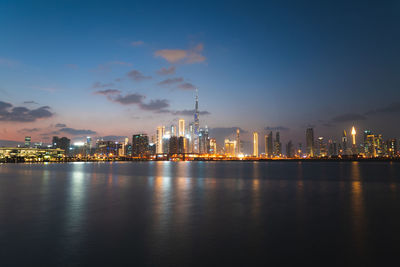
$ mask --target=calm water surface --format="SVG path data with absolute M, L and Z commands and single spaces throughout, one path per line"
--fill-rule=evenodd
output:
M 0 266 L 28 266 L 123 265 L 204 266 L 228 265 L 232 266 L 281 265 L 290 266 L 303 264 L 323 266 L 330 265 L 382 265 L 398 258 L 400 246 L 400 163 L 314 162 L 303 163 L 289 162 L 121 162 L 116 163 L 24 164 L 0 164 Z

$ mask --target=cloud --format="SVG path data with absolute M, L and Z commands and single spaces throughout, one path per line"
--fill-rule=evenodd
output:
M 57 128 L 65 128 L 66 126 L 67 125 L 62 123 L 58 123 L 54 126 Z
M 92 88 L 96 89 L 101 88 L 112 87 L 115 85 L 112 83 L 107 83 L 95 82 L 94 84 L 93 82 Z
M 136 70 L 131 70 L 133 71 L 128 72 L 126 75 L 131 79 L 135 81 L 141 81 L 153 78 L 150 76 L 144 76 L 140 71 Z
M 25 122 L 33 122 L 38 119 L 42 119 L 52 117 L 54 114 L 50 110 L 50 106 L 43 106 L 36 109 L 31 109 L 24 107 L 15 107 L 11 104 L 6 102 L 0 101 L 0 121 L 4 121 Z
M 158 83 L 158 85 L 163 86 L 167 86 L 178 83 L 183 82 L 184 79 L 182 77 L 178 77 L 176 78 L 169 78 L 162 81 Z
M 109 135 L 110 136 L 106 136 L 100 137 L 104 140 L 109 141 L 123 141 L 126 137 L 127 139 L 127 136 L 123 136 Z
M 169 105 L 168 100 L 164 99 L 160 99 L 162 100 L 152 100 L 148 103 L 140 103 L 140 108 L 144 110 L 149 110 L 153 111 L 162 110 L 168 107 L 169 107 Z
M 379 108 L 374 109 L 366 112 L 365 115 L 370 115 L 383 114 L 396 113 L 400 112 L 400 102 L 394 102 L 386 106 Z
M 120 95 L 112 99 L 109 99 L 115 102 L 117 102 L 124 105 L 137 104 L 141 104 L 143 99 L 145 98 L 144 96 L 136 93 L 132 93 L 134 94 L 129 94 L 124 96 Z
M 140 40 L 136 41 L 131 42 L 131 45 L 134 46 L 140 46 L 144 44 L 144 42 Z
M 279 126 L 273 127 L 268 126 L 264 128 L 267 131 L 289 131 L 290 129 L 286 127 L 282 126 Z
M 72 135 L 89 135 L 96 134 L 96 132 L 91 130 L 78 129 L 70 128 L 63 128 L 58 131 L 61 132 L 66 133 Z
M 185 110 L 175 111 L 171 111 L 171 114 L 175 115 L 186 116 L 193 116 L 195 111 L 194 109 L 190 110 Z M 199 111 L 199 114 L 204 116 L 205 115 L 210 115 L 211 113 L 207 111 Z
M 114 89 L 108 89 L 104 90 L 100 90 L 93 93 L 95 94 L 104 95 L 111 95 L 120 94 L 121 92 L 120 90 Z
M 175 74 L 176 69 L 175 66 L 171 66 L 166 68 L 164 67 L 162 67 L 159 71 L 158 69 L 157 74 L 162 75 L 170 75 Z
M 179 49 L 166 49 L 158 50 L 154 53 L 155 57 L 160 57 L 164 59 L 170 63 L 184 63 L 189 64 L 203 62 L 207 59 L 200 53 L 202 52 L 204 48 L 203 44 L 201 44 L 201 43 L 196 46 L 187 50 Z
M 37 132 L 41 129 L 37 128 L 25 128 L 18 130 L 18 132 L 23 133 L 28 133 Z
M 367 118 L 363 115 L 356 113 L 349 113 L 341 115 L 332 118 L 331 121 L 336 123 L 354 121 L 366 120 Z
M 33 101 L 25 101 L 22 103 L 27 104 L 39 104 L 37 102 Z
M 194 85 L 190 83 L 186 82 L 185 83 L 179 84 L 178 87 L 179 88 L 183 90 L 194 90 L 196 89 Z

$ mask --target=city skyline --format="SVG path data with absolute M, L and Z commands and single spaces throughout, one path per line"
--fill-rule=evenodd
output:
M 396 14 L 400 5 L 390 1 L 381 4 L 379 9 L 372 5 L 364 5 L 354 2 L 311 3 L 307 5 L 276 3 L 233 4 L 228 7 L 222 2 L 204 6 L 156 3 L 141 4 L 140 9 L 132 3 L 120 8 L 113 6 L 113 14 L 106 16 L 110 5 L 101 3 L 95 6 L 70 2 L 61 8 L 44 2 L 34 5 L 28 2 L 14 3 L 5 1 L 0 6 L 4 14 L 0 20 L 5 27 L 3 31 L 3 41 L 0 45 L 0 93 L 0 139 L 22 142 L 26 135 L 35 140 L 50 143 L 53 135 L 65 136 L 78 141 L 89 135 L 93 137 L 130 137 L 135 133 L 155 134 L 157 126 L 179 125 L 178 119 L 193 120 L 195 88 L 199 88 L 201 127 L 208 126 L 210 135 L 223 143 L 224 138 L 234 139 L 238 128 L 246 152 L 251 154 L 252 132 L 259 132 L 259 150 L 264 152 L 264 136 L 270 132 L 280 132 L 283 146 L 291 140 L 295 148 L 300 141 L 305 149 L 305 131 L 312 126 L 315 136 L 340 141 L 344 129 L 349 133 L 354 125 L 358 132 L 357 138 L 360 143 L 362 131 L 367 130 L 384 135 L 387 139 L 400 137 L 400 130 L 396 122 L 400 109 L 400 79 L 396 72 L 400 56 L 397 48 L 400 43 Z M 206 13 L 209 21 L 201 22 Z M 328 9 L 331 16 L 323 18 Z M 318 26 L 312 23 L 318 18 Z

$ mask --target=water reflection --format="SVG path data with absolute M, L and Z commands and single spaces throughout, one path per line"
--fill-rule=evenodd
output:
M 85 167 L 85 163 L 75 163 L 70 165 L 71 169 L 69 173 L 68 181 L 69 185 L 67 189 L 66 204 L 65 220 L 65 224 L 64 229 L 66 238 L 64 240 L 64 248 L 67 252 L 75 251 L 79 250 L 79 246 L 82 242 L 84 230 L 84 225 L 86 213 L 87 184 L 86 178 Z
M 361 254 L 364 249 L 365 235 L 366 231 L 367 223 L 364 212 L 363 186 L 362 181 L 360 174 L 360 162 L 352 162 L 351 167 L 351 179 L 353 180 L 351 183 L 351 192 L 352 192 L 351 196 L 352 208 L 351 210 L 352 216 L 351 216 L 353 223 L 354 242 L 356 245 L 357 253 Z

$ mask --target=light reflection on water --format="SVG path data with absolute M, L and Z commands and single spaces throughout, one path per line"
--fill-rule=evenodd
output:
M 352 163 L 337 163 L 227 162 L 146 162 L 134 163 L 119 163 L 31 164 L 0 165 L 0 243 L 7 239 L 7 255 L 13 255 L 22 247 L 31 248 L 25 259 L 19 259 L 21 264 L 38 261 L 43 253 L 36 244 L 54 252 L 51 256 L 47 255 L 49 263 L 58 264 L 73 258 L 75 262 L 92 262 L 106 251 L 111 251 L 110 257 L 116 262 L 125 257 L 124 251 L 141 251 L 137 256 L 138 265 L 167 263 L 171 265 L 182 263 L 189 266 L 192 259 L 203 262 L 203 255 L 219 255 L 218 259 L 229 257 L 236 264 L 242 263 L 242 255 L 248 255 L 261 262 L 268 258 L 286 259 L 284 251 L 291 251 L 294 260 L 301 258 L 298 247 L 313 248 L 315 255 L 327 253 L 323 248 L 328 246 L 340 251 L 338 258 L 353 255 L 367 259 L 370 251 L 379 251 L 379 247 L 371 241 L 388 236 L 379 232 L 389 231 L 392 238 L 381 241 L 393 246 L 392 240 L 400 240 L 400 233 L 392 227 L 400 223 L 400 217 L 394 209 L 400 205 L 398 194 L 400 164 Z M 376 216 L 383 216 L 387 220 L 375 221 Z

